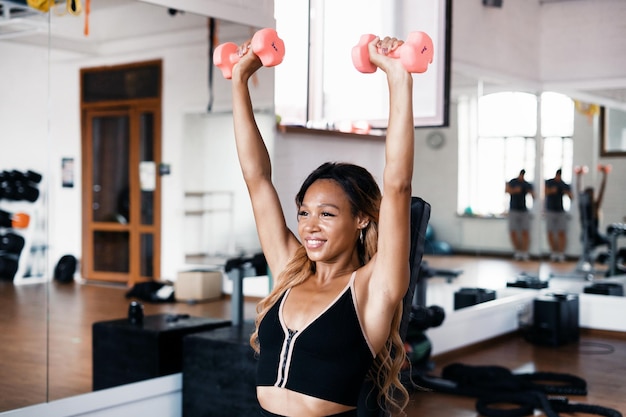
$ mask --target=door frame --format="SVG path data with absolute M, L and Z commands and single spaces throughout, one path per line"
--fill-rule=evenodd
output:
M 161 86 L 159 85 L 159 97 L 122 100 L 112 100 L 93 102 L 84 102 L 81 95 L 81 121 L 82 175 L 82 239 L 81 274 L 83 279 L 90 280 L 124 283 L 131 286 L 138 282 L 143 282 L 160 278 L 161 264 L 161 178 L 157 169 L 162 163 L 161 112 Z M 92 221 L 92 204 L 93 200 L 92 177 L 93 173 L 92 144 L 92 117 L 126 113 L 129 117 L 129 137 L 130 141 L 129 158 L 129 177 L 131 218 L 137 219 L 128 225 L 122 224 Z M 141 189 L 139 171 L 140 115 L 149 111 L 153 116 L 153 159 L 155 166 L 155 187 L 153 197 L 153 225 L 141 225 Z M 109 231 L 128 231 L 130 235 L 129 250 L 129 273 L 95 271 L 92 258 L 94 249 L 92 234 L 94 230 Z M 149 232 L 153 235 L 152 264 L 152 276 L 141 276 L 141 237 L 143 232 Z M 113 67 L 91 68 L 83 71 L 109 71 Z M 140 66 L 146 63 L 115 66 L 116 69 Z M 146 64 L 154 65 L 154 60 Z M 161 67 L 161 61 L 157 62 Z

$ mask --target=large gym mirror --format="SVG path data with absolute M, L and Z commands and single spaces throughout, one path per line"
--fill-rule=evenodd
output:
M 46 168 L 48 159 L 49 93 L 50 58 L 48 48 L 49 16 L 29 8 L 25 2 L 0 1 L 0 74 L 4 84 L 0 106 L 1 145 L 0 160 L 0 355 L 3 359 L 0 368 L 0 411 L 47 401 L 48 338 L 47 316 L 49 306 L 45 282 L 47 274 L 47 192 L 48 172 Z M 30 37 L 36 37 L 41 43 L 25 44 L 18 41 Z
M 24 0 L 0 2 L 0 72 L 5 85 L 0 106 L 0 129 L 4 151 L 0 152 L 0 238 L 0 314 L 2 318 L 0 325 L 0 412 L 91 392 L 91 327 L 94 321 L 126 316 L 125 284 L 130 286 L 133 282 L 94 281 L 89 283 L 106 289 L 118 285 L 115 296 L 119 297 L 117 311 L 107 312 L 108 304 L 97 305 L 92 301 L 74 302 L 80 297 L 78 288 L 53 279 L 59 261 L 67 253 L 80 259 L 75 273 L 79 281 L 87 258 L 81 259 L 82 219 L 84 186 L 83 173 L 91 169 L 83 153 L 85 117 L 123 111 L 127 103 L 112 110 L 103 105 L 81 112 L 82 93 L 81 72 L 145 63 L 159 63 L 163 75 L 158 90 L 162 97 L 163 143 L 156 152 L 164 151 L 164 159 L 173 165 L 173 173 L 163 181 L 163 200 L 172 201 L 169 195 L 182 200 L 189 178 L 197 178 L 206 161 L 198 158 L 198 167 L 185 167 L 168 147 L 195 144 L 188 121 L 201 119 L 211 108 L 225 110 L 229 100 L 225 81 L 218 81 L 214 87 L 209 79 L 222 76 L 212 72 L 210 44 L 229 41 L 239 43 L 249 38 L 259 27 L 273 25 L 272 12 L 250 10 L 241 15 L 216 3 L 205 2 L 197 7 L 201 10 L 183 10 L 137 0 L 56 1 L 48 10 L 31 8 Z M 166 236 L 173 234 L 163 246 L 166 253 L 186 243 L 179 223 L 167 221 L 160 231 Z M 155 278 L 173 278 L 181 263 L 175 257 L 161 261 L 165 267 Z M 274 85 L 261 79 L 270 103 Z M 176 207 L 164 204 L 164 217 L 170 217 Z M 16 182 L 22 187 L 17 195 L 9 185 Z M 125 80 L 128 89 L 135 91 L 136 82 Z M 226 18 L 210 18 L 212 9 Z M 29 216 L 29 227 L 24 224 L 22 213 Z M 232 130 L 231 123 L 224 117 L 222 123 Z M 193 149 L 182 150 L 186 156 L 193 155 Z M 90 191 L 97 192 L 96 183 Z

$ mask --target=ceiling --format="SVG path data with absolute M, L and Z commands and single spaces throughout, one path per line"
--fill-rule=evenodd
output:
M 26 0 L 0 0 L 0 40 L 23 44 L 47 45 L 73 53 L 92 55 L 97 54 L 100 46 L 107 42 L 168 33 L 179 33 L 194 30 L 206 30 L 207 21 L 205 17 L 188 13 L 178 12 L 141 1 L 131 0 L 90 0 L 89 35 L 84 34 L 86 20 L 84 10 L 78 17 L 67 13 L 64 0 L 58 0 L 50 13 L 42 13 L 26 6 Z M 584 101 L 626 109 L 626 79 L 622 85 L 600 86 L 558 85 L 558 90 Z M 484 91 L 508 89 L 514 85 L 519 88 L 519 83 L 499 79 L 473 75 L 471 71 L 464 71 L 455 64 L 451 79 L 452 96 L 469 91 L 476 92 L 479 87 Z M 595 1 L 593 0 L 536 0 L 542 3 L 569 1 Z M 220 30 L 228 30 L 229 22 L 220 22 Z M 110 21 L 117 21 L 116 25 L 111 25 Z M 81 1 L 84 9 L 86 0 Z

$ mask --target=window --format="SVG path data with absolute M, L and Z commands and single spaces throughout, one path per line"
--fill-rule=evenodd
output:
M 543 166 L 544 180 L 552 178 L 558 169 L 562 169 L 562 178 L 564 182 L 571 184 L 573 180 L 573 140 L 575 105 L 573 100 L 566 96 L 561 94 L 547 92 L 542 94 L 541 99 L 541 133 L 543 137 Z M 563 200 L 564 210 L 569 210 L 571 202 L 568 198 Z
M 459 190 L 458 209 L 460 213 L 488 216 L 504 214 L 508 209 L 509 196 L 504 193 L 505 183 L 518 175 L 521 169 L 526 169 L 526 180 L 534 184 L 537 197 L 542 181 L 553 176 L 557 169 L 562 168 L 564 181 L 571 182 L 573 147 L 572 143 L 574 108 L 573 101 L 567 97 L 557 93 L 544 93 L 539 97 L 533 94 L 518 92 L 504 92 L 482 96 L 475 103 L 467 98 L 459 101 L 459 132 L 477 132 L 473 134 L 458 134 L 461 142 L 459 150 Z M 544 178 L 539 181 L 535 176 L 538 168 Z M 537 138 L 543 146 L 543 154 L 538 149 Z M 528 208 L 533 206 L 532 198 L 528 196 Z M 539 98 L 542 112 L 538 118 Z M 538 119 L 542 123 L 538 132 Z
M 318 0 L 303 1 L 275 0 L 275 11 L 277 32 L 285 42 L 286 55 L 283 61 L 275 70 L 275 110 L 284 125 L 305 126 L 318 129 L 349 130 L 365 124 L 381 135 L 386 127 L 388 114 L 388 96 L 385 77 L 379 70 L 373 74 L 363 74 L 355 70 L 350 53 L 362 34 L 390 35 L 403 39 L 412 31 L 423 31 L 433 39 L 434 59 L 427 72 L 414 75 L 414 110 L 416 126 L 447 126 L 448 122 L 450 42 L 449 29 L 450 0 L 393 0 L 344 0 L 340 1 Z

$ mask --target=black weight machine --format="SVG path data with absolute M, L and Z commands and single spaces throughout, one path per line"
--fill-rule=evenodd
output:
M 618 238 L 621 237 L 626 236 L 626 223 L 612 223 L 607 228 L 607 233 L 609 240 L 609 249 L 607 258 L 608 264 L 608 269 L 605 276 L 626 275 L 626 247 L 620 248 L 618 246 Z

